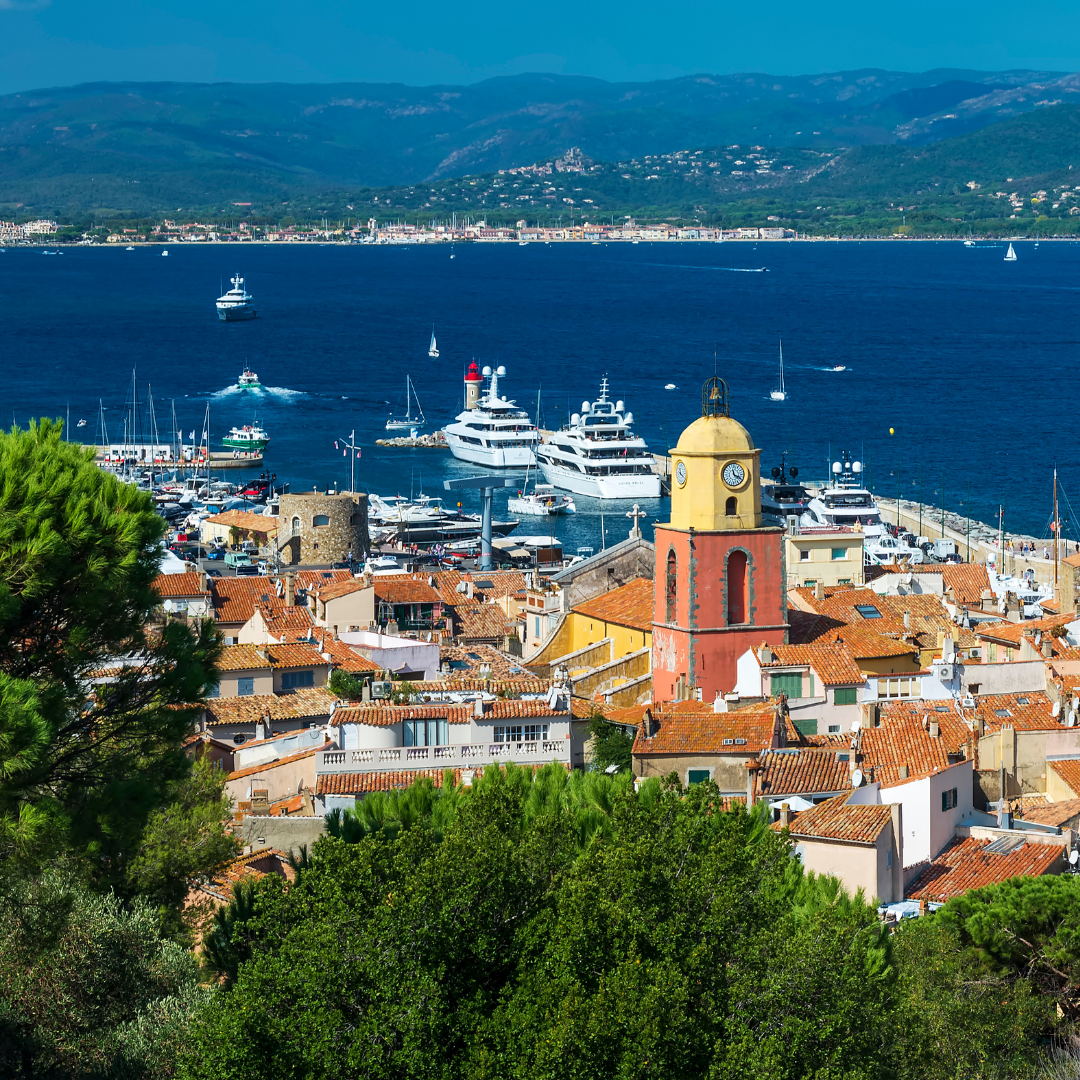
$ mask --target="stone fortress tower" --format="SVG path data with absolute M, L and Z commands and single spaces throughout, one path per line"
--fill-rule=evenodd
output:
M 760 506 L 760 453 L 746 429 L 730 416 L 727 384 L 715 376 L 703 384 L 702 415 L 683 432 L 672 454 L 670 522 L 656 525 L 652 662 L 654 701 L 669 701 L 690 697 L 696 687 L 707 702 L 735 687 L 737 658 L 753 646 L 785 643 L 787 630 L 782 528 L 762 526 Z
M 352 558 L 360 562 L 367 556 L 370 546 L 368 530 L 368 502 L 366 494 L 353 492 L 312 492 L 286 494 L 280 495 L 278 526 L 278 542 L 281 561 L 286 565 L 330 564 Z

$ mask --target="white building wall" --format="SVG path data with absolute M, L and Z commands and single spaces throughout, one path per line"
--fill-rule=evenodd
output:
M 903 808 L 904 850 L 905 868 L 933 859 L 952 839 L 956 825 L 972 815 L 973 762 L 964 761 L 932 775 L 891 787 L 881 787 L 879 796 L 882 803 L 899 803 Z M 941 807 L 941 792 L 956 787 L 957 803 L 955 808 L 942 812 Z

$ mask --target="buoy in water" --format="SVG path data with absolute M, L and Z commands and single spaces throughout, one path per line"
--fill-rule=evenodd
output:
M 892 435 L 896 432 L 894 432 L 894 428 L 890 427 L 889 432 L 890 435 Z

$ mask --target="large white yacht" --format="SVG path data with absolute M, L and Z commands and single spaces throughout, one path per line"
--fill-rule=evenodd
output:
M 537 452 L 539 466 L 547 482 L 558 488 L 601 499 L 658 498 L 661 492 L 660 476 L 654 471 L 654 460 L 645 442 L 632 431 L 633 414 L 626 410 L 623 401 L 612 403 L 608 396 L 608 379 L 602 378 L 599 398 L 592 402 L 583 402 L 581 412 L 573 414 L 569 426 L 553 434 L 550 440 L 541 444 Z
M 885 531 L 878 506 L 871 492 L 859 484 L 863 467 L 860 461 L 851 461 L 846 451 L 841 460 L 832 463 L 832 482 L 821 488 L 810 501 L 806 510 L 801 516 L 800 523 L 803 527 L 814 528 L 842 527 L 859 529 L 867 538 L 881 536 Z
M 499 397 L 498 380 L 507 373 L 502 365 L 494 369 L 485 366 L 481 373 L 473 361 L 466 376 L 466 408 L 443 431 L 448 446 L 456 458 L 490 467 L 522 467 L 536 464 L 535 450 L 539 442 L 539 431 L 527 413 L 512 401 Z M 470 391 L 482 378 L 489 379 L 487 390 L 476 398 Z
M 257 314 L 254 304 L 254 298 L 244 289 L 244 279 L 238 275 L 230 278 L 233 288 L 224 293 L 216 302 L 219 321 L 241 321 L 255 318 Z

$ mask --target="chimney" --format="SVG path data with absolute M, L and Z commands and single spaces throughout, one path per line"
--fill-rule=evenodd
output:
M 940 723 L 935 719 L 931 719 L 929 726 L 929 734 L 931 738 L 936 738 L 940 737 Z
M 899 766 L 899 778 L 903 780 L 908 779 L 909 773 L 909 768 L 907 764 L 903 764 Z
M 756 775 L 763 767 L 755 757 L 749 761 L 746 766 L 747 770 L 747 778 L 746 801 L 748 810 L 754 805 L 755 793 L 755 781 Z
M 1042 656 L 1045 658 L 1051 658 L 1053 653 L 1052 640 L 1051 635 L 1046 635 L 1042 641 L 1041 648 Z
M 824 586 L 822 581 L 818 580 L 815 584 L 814 589 L 814 596 L 816 600 L 824 600 Z
M 910 634 L 912 625 L 910 610 L 905 610 L 903 616 L 903 622 L 905 634 Z
M 648 739 L 652 737 L 654 733 L 653 719 L 651 710 L 647 708 L 644 712 L 642 720 L 642 737 Z
M 202 592 L 208 592 L 208 576 L 205 570 L 199 570 L 199 590 Z
M 718 691 L 714 699 L 713 708 L 714 713 L 724 713 L 728 711 L 728 706 L 727 701 L 722 692 Z
M 789 828 L 791 820 L 790 804 L 786 802 L 781 804 L 779 816 L 779 822 L 782 828 Z
M 759 660 L 762 665 L 770 665 L 774 660 L 774 655 L 771 649 L 767 645 L 763 645 L 759 651 Z
M 482 718 L 484 715 L 484 705 L 482 699 L 475 699 L 474 704 L 473 713 L 475 718 Z
M 291 572 L 285 575 L 285 605 L 290 607 L 295 605 L 295 574 Z

